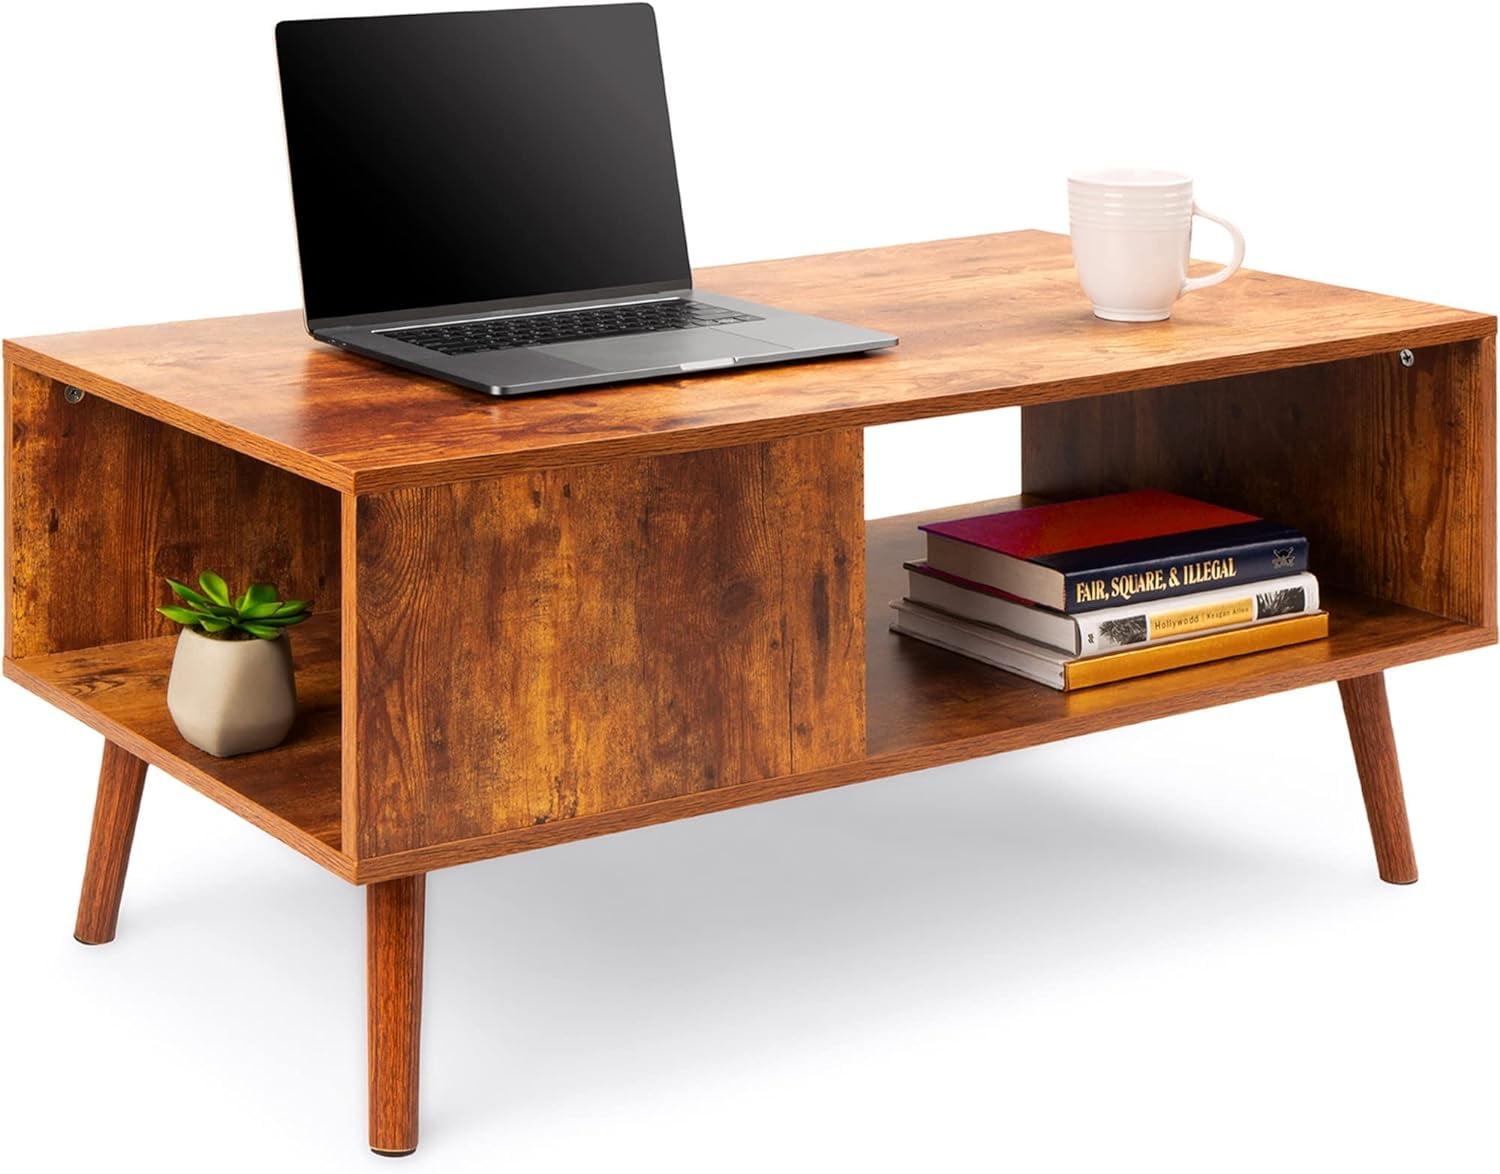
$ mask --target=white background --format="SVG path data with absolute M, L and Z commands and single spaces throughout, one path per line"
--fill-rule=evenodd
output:
M 1496 927 L 1495 651 L 1396 670 L 1389 679 L 1423 881 L 1405 889 L 1378 883 L 1333 685 L 992 759 L 443 872 L 430 880 L 422 1144 L 412 1168 L 513 1171 L 855 1169 L 1494 1171 L 1500 1165 Z M 701 265 L 1028 227 L 1066 230 L 1062 177 L 1075 164 L 1131 162 L 1191 171 L 1201 201 L 1243 227 L 1251 266 L 1478 309 L 1500 309 L 1496 215 L 1494 16 L 1478 5 L 856 4 L 657 3 L 693 260 Z M 99 739 L 11 685 L 0 692 L 5 787 L 0 795 L 0 1127 L 8 1169 L 347 1170 L 373 1166 L 364 1148 L 363 896 L 172 780 L 151 774 L 116 944 L 85 950 L 70 939 Z M 290 307 L 298 293 L 271 35 L 276 19 L 431 8 L 415 3 L 10 5 L 3 19 L 0 331 L 9 336 Z M 870 431 L 868 511 L 878 515 L 1016 491 L 1015 421 L 1001 412 Z M 1207 228 L 1196 251 L 1223 256 L 1223 240 Z

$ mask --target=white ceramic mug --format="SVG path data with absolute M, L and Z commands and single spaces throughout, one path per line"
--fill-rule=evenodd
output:
M 1244 254 L 1244 238 L 1235 226 L 1194 204 L 1191 178 L 1175 173 L 1140 169 L 1116 168 L 1075 174 L 1068 179 L 1072 251 L 1079 280 L 1098 318 L 1128 322 L 1158 321 L 1170 317 L 1172 305 L 1181 295 L 1223 282 L 1240 268 Z M 1219 224 L 1230 234 L 1234 254 L 1227 265 L 1206 277 L 1187 277 L 1193 216 L 1197 215 Z

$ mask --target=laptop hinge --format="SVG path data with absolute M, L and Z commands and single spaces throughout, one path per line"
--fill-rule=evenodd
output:
M 693 288 L 690 274 L 685 280 L 670 280 L 589 291 L 414 308 L 366 314 L 305 319 L 309 333 L 317 333 L 346 328 L 401 328 L 414 323 L 437 322 L 502 316 L 514 312 L 545 312 L 566 307 L 603 304 L 657 294 L 690 292 Z

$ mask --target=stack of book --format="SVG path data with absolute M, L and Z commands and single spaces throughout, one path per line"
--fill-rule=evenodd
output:
M 1328 616 L 1320 610 L 1317 579 L 1308 572 L 1308 543 L 1302 533 L 1262 518 L 1157 490 L 1145 490 L 926 524 L 927 559 L 907 564 L 908 596 L 894 603 L 893 630 L 1061 690 L 1069 690 L 1326 637 Z

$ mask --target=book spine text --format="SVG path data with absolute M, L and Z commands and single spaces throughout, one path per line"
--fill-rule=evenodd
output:
M 1188 557 L 1175 556 L 1152 559 L 1106 570 L 1076 571 L 1065 574 L 1066 612 L 1075 613 L 1180 596 L 1295 574 L 1308 569 L 1307 540 L 1300 535 L 1248 544 Z
M 1317 580 L 1305 574 L 1260 581 L 1230 588 L 1085 613 L 1074 618 L 1078 631 L 1079 652 L 1084 656 L 1104 654 L 1126 648 L 1170 641 L 1205 632 L 1225 630 L 1318 610 Z

